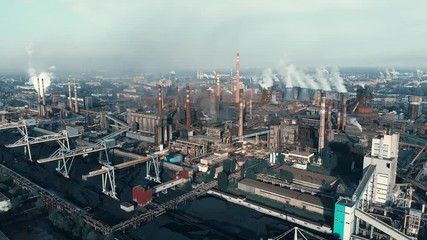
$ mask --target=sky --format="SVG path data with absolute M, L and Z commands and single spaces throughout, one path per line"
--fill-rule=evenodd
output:
M 149 71 L 153 70 L 208 69 L 235 68 L 235 53 L 240 52 L 242 69 L 273 67 L 282 61 L 304 67 L 332 66 L 345 67 L 402 67 L 427 68 L 427 13 L 427 0 L 404 1 L 400 0 L 301 0 L 295 1 L 273 0 L 122 0 L 1 0 L 0 5 L 0 28 L 2 32 L 0 39 L 0 70 L 25 70 L 28 66 L 29 58 L 26 50 L 30 45 L 34 51 L 32 63 L 37 69 L 43 70 L 55 65 L 58 70 L 124 70 Z

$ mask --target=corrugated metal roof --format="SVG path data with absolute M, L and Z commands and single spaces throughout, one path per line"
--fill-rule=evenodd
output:
M 250 179 L 244 179 L 239 182 L 239 183 L 252 187 L 254 187 L 264 191 L 269 192 L 276 194 L 282 195 L 284 197 L 296 199 L 301 201 L 304 202 L 322 207 L 329 209 L 333 209 L 334 201 L 331 201 L 331 199 L 325 199 L 315 196 L 294 191 L 266 183 Z

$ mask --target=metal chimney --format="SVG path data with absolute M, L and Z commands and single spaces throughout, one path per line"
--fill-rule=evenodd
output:
M 74 98 L 75 97 L 74 106 L 74 110 L 77 114 L 79 111 L 78 104 L 78 100 L 77 85 L 75 79 L 74 82 L 74 96 L 75 94 Z
M 46 114 L 46 102 L 45 91 L 44 84 L 44 80 L 42 77 L 41 82 L 41 92 L 40 92 L 42 95 L 42 116 L 44 116 L 45 118 Z
M 186 88 L 186 126 L 188 130 L 191 126 L 191 115 L 190 98 L 190 88 L 188 85 Z
M 238 52 L 236 55 L 236 81 L 235 98 L 235 103 L 240 103 L 240 56 Z
M 242 99 L 240 97 L 239 112 L 239 121 L 238 136 L 243 136 L 244 130 L 244 128 L 243 123 L 244 125 L 243 118 L 244 113 L 243 115 L 244 108 Z M 240 91 L 239 92 L 240 94 Z
M 220 99 L 221 92 L 220 79 L 220 74 L 218 71 L 216 74 L 216 96 L 218 99 L 219 101 Z
M 68 101 L 69 100 L 68 104 L 70 109 L 71 109 L 73 108 L 72 99 L 71 83 L 69 79 L 68 82 L 68 87 L 69 97 Z
M 328 132 L 327 130 L 328 134 L 327 136 L 328 142 L 329 142 L 333 141 L 334 137 L 334 133 L 332 127 L 332 107 L 333 101 L 330 101 L 328 104 L 328 114 L 327 118 L 328 124 Z
M 161 85 L 158 85 L 158 113 L 161 117 L 163 113 L 162 111 L 163 109 L 162 98 L 162 89 Z
M 346 106 L 347 101 L 347 97 L 346 93 L 342 93 L 342 100 L 341 98 L 342 104 L 342 115 L 341 130 L 344 131 L 345 131 L 346 127 L 347 119 L 347 104 Z
M 39 78 L 37 78 L 37 87 L 36 91 L 38 96 L 38 101 L 37 103 L 38 113 L 40 117 L 42 114 L 41 106 L 40 101 L 41 103 L 41 97 L 40 82 Z
M 324 91 L 322 91 L 321 94 L 321 101 L 320 120 L 319 134 L 318 149 L 318 153 L 321 154 L 324 148 L 325 128 L 325 121 L 326 95 Z

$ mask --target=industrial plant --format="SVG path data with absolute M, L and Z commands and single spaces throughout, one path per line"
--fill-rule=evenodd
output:
M 274 239 L 286 239 L 291 231 L 308 239 L 424 239 L 426 226 L 427 159 L 425 152 L 427 141 L 423 97 L 401 93 L 391 93 L 390 89 L 404 81 L 409 87 L 416 77 L 408 74 L 394 78 L 380 74 L 374 79 L 324 68 L 311 72 L 284 65 L 282 71 L 268 69 L 261 72 L 241 71 L 245 58 L 236 53 L 234 73 L 226 74 L 224 70 L 207 70 L 159 75 L 140 75 L 119 80 L 102 76 L 57 76 L 54 80 L 51 75 L 27 78 L 1 77 L 1 182 L 10 182 L 40 200 L 21 199 L 5 187 L 0 188 L 0 207 L 5 219 L 10 219 L 23 209 L 40 208 L 53 219 L 59 214 L 67 221 L 80 221 L 89 227 L 98 238 L 138 239 L 139 230 L 151 221 L 176 211 L 195 200 L 210 196 L 253 210 L 287 223 L 289 227 L 276 234 L 272 232 L 262 236 Z

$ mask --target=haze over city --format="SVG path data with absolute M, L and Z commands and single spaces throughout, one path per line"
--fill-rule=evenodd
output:
M 242 69 L 273 67 L 281 60 L 303 67 L 317 67 L 322 66 L 405 67 L 418 68 L 426 65 L 427 48 L 424 43 L 427 36 L 426 1 L 345 1 L 336 0 L 316 1 L 196 1 L 189 0 L 177 1 L 94 1 L 48 0 L 38 1 L 18 0 L 14 1 L 1 1 L 0 6 L 2 10 L 0 25 L 3 36 L 0 40 L 0 71 L 27 69 L 28 56 L 25 50 L 30 43 L 34 49 L 34 63 L 36 68 L 45 69 L 54 64 L 60 70 L 175 70 L 197 68 L 229 68 L 234 65 L 232 57 L 236 51 L 243 55 Z
M 391 240 L 427 240 L 427 51 L 427 1 L 363 0 L 264 0 L 233 1 L 167 0 L 2 0 L 0 4 L 0 27 L 2 34 L 0 43 L 0 239 L 111 240 L 191 240 L 196 239 L 353 240 L 372 239 Z

